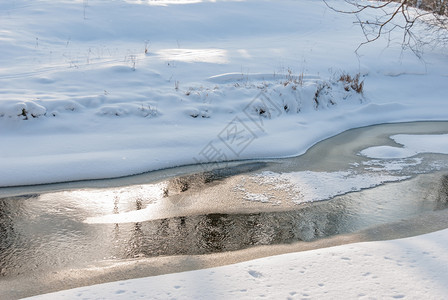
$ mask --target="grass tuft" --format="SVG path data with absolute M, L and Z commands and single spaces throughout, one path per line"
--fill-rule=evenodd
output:
M 361 82 L 360 77 L 361 77 L 360 73 L 356 74 L 353 78 L 350 74 L 342 73 L 337 81 L 341 82 L 344 84 L 344 88 L 347 92 L 351 90 L 355 91 L 359 94 L 363 94 L 364 88 L 364 83 L 363 79 Z

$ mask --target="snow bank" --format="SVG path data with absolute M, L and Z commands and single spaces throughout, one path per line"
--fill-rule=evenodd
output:
M 447 59 L 438 48 L 427 50 L 424 63 L 387 40 L 380 40 L 361 49 L 358 57 L 353 51 L 364 38 L 349 16 L 330 11 L 321 1 L 112 1 L 37 1 L 18 0 L 1 4 L 0 16 L 2 22 L 0 58 L 0 186 L 8 186 L 124 176 L 167 167 L 216 161 L 289 156 L 301 154 L 318 141 L 351 128 L 379 123 L 422 120 L 446 120 L 448 86 L 446 82 Z M 362 93 L 352 84 L 340 79 L 342 74 L 356 78 L 364 82 Z M 401 36 L 392 34 L 389 38 L 401 40 Z

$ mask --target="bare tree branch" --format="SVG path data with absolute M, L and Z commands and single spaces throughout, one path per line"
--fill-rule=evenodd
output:
M 354 23 L 359 25 L 366 40 L 360 43 L 356 50 L 356 53 L 363 46 L 378 40 L 383 36 L 387 36 L 390 43 L 392 31 L 402 31 L 402 39 L 401 43 L 403 49 L 410 49 L 416 56 L 421 57 L 423 46 L 431 43 L 438 44 L 448 44 L 448 0 L 391 0 L 379 2 L 356 0 L 345 0 L 346 4 L 354 9 L 343 10 L 336 8 L 327 1 L 329 0 L 323 0 L 326 6 L 339 13 L 356 15 L 357 21 Z M 418 29 L 426 29 L 426 34 L 421 34 Z M 373 14 L 369 12 L 380 11 Z

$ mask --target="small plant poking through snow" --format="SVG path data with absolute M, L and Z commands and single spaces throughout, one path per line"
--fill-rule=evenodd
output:
M 349 92 L 351 90 L 355 91 L 356 93 L 361 94 L 363 93 L 364 83 L 364 81 L 360 81 L 360 73 L 356 74 L 353 78 L 351 75 L 343 73 L 344 74 L 341 74 L 338 80 L 338 81 L 343 83 L 345 91 Z
M 24 102 L 20 102 L 16 103 L 8 104 L 0 108 L 0 117 L 19 118 L 24 120 L 28 120 L 32 118 L 38 118 L 47 115 L 47 109 L 43 106 L 33 101 L 26 101 Z
M 188 115 L 192 117 L 193 118 L 198 118 L 198 117 L 202 118 L 207 119 L 211 117 L 211 114 L 209 110 L 205 109 L 206 110 L 191 109 L 187 111 Z
M 330 96 L 331 88 L 330 84 L 328 82 L 325 82 L 318 84 L 313 100 L 314 100 L 315 107 L 317 110 L 319 106 L 321 101 L 319 100 L 323 97 L 327 97 L 328 98 Z M 328 102 L 333 105 L 336 103 L 330 98 Z
M 27 115 L 28 113 L 25 108 L 22 108 L 22 110 L 20 114 L 17 116 L 21 116 L 25 117 L 22 119 L 27 120 L 28 120 L 28 116 Z
M 287 73 L 286 78 L 282 83 L 285 87 L 290 85 L 293 90 L 295 90 L 299 87 L 303 87 L 304 83 L 304 74 L 302 71 L 301 73 L 297 75 L 293 74 L 293 71 L 290 69 L 287 70 L 288 74 Z
M 140 108 L 141 113 L 141 117 L 142 116 L 146 118 L 147 117 L 156 117 L 158 114 L 157 108 L 153 107 L 152 107 L 148 104 L 144 105 L 142 104 Z
M 315 110 L 324 105 L 329 106 L 336 105 L 338 99 L 346 99 L 356 94 L 360 95 L 362 100 L 364 89 L 364 80 L 361 80 L 361 74 L 357 73 L 354 77 L 346 73 L 341 73 L 343 74 L 337 76 L 333 79 L 329 81 L 325 81 L 318 84 L 313 98 L 315 107 Z M 339 91 L 333 89 L 339 87 Z
M 149 41 L 145 41 L 145 48 L 144 52 L 146 55 L 149 54 Z
M 129 63 L 131 67 L 132 71 L 136 71 L 137 56 L 133 54 L 130 55 L 126 57 L 125 56 L 125 61 L 129 62 Z
M 196 119 L 210 119 L 217 113 L 237 113 L 243 111 L 257 120 L 278 118 L 283 114 L 294 114 L 307 111 L 327 109 L 343 103 L 351 104 L 362 103 L 364 99 L 364 78 L 360 73 L 352 75 L 345 73 L 334 74 L 331 79 L 323 80 L 320 76 L 301 73 L 293 73 L 289 68 L 286 74 L 248 74 L 243 77 L 236 73 L 229 73 L 211 78 L 213 85 L 202 85 L 183 89 L 178 80 L 174 80 L 174 89 L 180 93 L 171 97 L 183 105 L 182 112 L 189 117 Z M 132 102 L 112 100 L 107 101 L 110 92 L 104 91 L 104 95 L 98 97 L 57 102 L 41 100 L 17 102 L 13 101 L 0 106 L 0 118 L 18 118 L 26 120 L 43 117 L 60 116 L 67 112 L 75 112 L 82 113 L 91 103 L 95 103 L 96 115 L 118 117 L 136 116 L 150 119 L 160 115 L 157 102 Z M 256 92 L 262 94 L 266 97 L 255 101 L 253 96 Z M 127 56 L 134 69 L 135 56 Z M 221 99 L 226 99 L 225 103 Z
M 156 107 L 151 105 L 147 103 L 135 104 L 137 103 L 129 103 L 125 104 L 121 103 L 122 104 L 107 104 L 102 106 L 98 109 L 97 114 L 103 116 L 123 117 L 130 116 L 137 116 L 145 118 L 151 118 L 158 117 L 159 113 Z

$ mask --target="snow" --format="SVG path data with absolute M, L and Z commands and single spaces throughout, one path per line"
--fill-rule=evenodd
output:
M 271 299 L 397 299 L 405 298 L 418 299 L 444 299 L 447 293 L 448 237 L 448 229 L 420 236 L 388 241 L 359 243 L 269 257 L 221 267 L 173 274 L 114 282 L 69 290 L 30 298 L 33 299 L 196 299 L 251 299 L 265 297 Z
M 390 36 L 392 43 L 385 39 L 361 48 L 358 55 L 353 52 L 364 38 L 351 17 L 330 11 L 321 1 L 173 1 L 36 1 L 18 0 L 0 3 L 1 32 L 0 40 L 0 186 L 14 186 L 123 176 L 176 166 L 217 161 L 293 156 L 304 153 L 309 147 L 321 140 L 351 128 L 387 122 L 446 119 L 447 59 L 441 48 L 428 48 L 422 61 L 396 44 L 401 38 L 398 34 Z M 364 92 L 358 95 L 348 83 L 337 81 L 342 74 L 360 75 L 360 81 L 364 81 Z
M 448 154 L 448 134 L 438 135 L 406 135 L 403 134 L 397 135 L 390 136 L 394 141 L 402 145 L 402 147 L 382 146 L 372 147 L 362 150 L 361 154 L 368 157 L 373 158 L 389 159 L 396 158 L 406 158 L 414 156 L 421 153 L 435 153 Z

